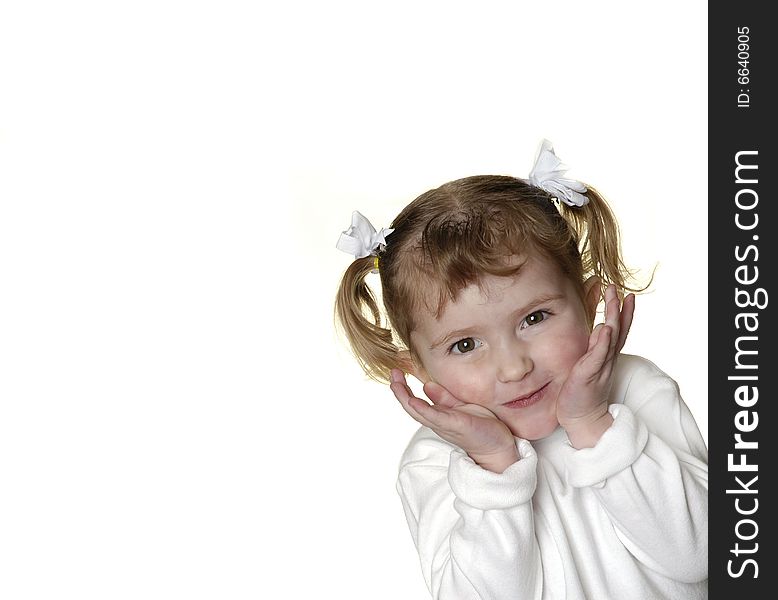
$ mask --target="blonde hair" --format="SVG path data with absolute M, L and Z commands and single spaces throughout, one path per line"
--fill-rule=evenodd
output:
M 408 359 L 418 360 L 409 340 L 415 326 L 414 317 L 423 309 L 439 316 L 448 301 L 455 301 L 460 291 L 472 284 L 480 285 L 483 275 L 514 276 L 522 266 L 510 260 L 512 256 L 536 253 L 549 259 L 572 281 L 583 299 L 585 281 L 591 276 L 599 277 L 603 285 L 614 284 L 621 298 L 627 291 L 638 292 L 649 287 L 636 288 L 626 285 L 633 275 L 622 260 L 618 227 L 610 207 L 594 188 L 587 186 L 588 203 L 581 207 L 570 207 L 555 200 L 545 191 L 522 180 L 505 176 L 475 176 L 449 182 L 418 197 L 399 214 L 390 226 L 394 230 L 378 259 L 385 320 L 375 295 L 367 285 L 366 277 L 375 268 L 375 256 L 355 260 L 347 269 L 341 281 L 335 304 L 336 321 L 340 324 L 355 356 L 369 377 L 387 383 L 392 368 L 408 369 Z

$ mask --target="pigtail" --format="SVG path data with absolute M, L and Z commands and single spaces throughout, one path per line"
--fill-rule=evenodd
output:
M 583 269 L 585 276 L 594 275 L 601 279 L 604 286 L 611 283 L 616 286 L 619 297 L 623 298 L 626 292 L 643 292 L 649 287 L 653 279 L 653 272 L 646 286 L 635 285 L 635 272 L 629 269 L 623 261 L 619 228 L 613 212 L 603 197 L 592 186 L 587 186 L 588 203 L 581 207 L 572 207 L 562 204 L 561 209 L 562 214 L 577 234 Z
M 350 265 L 344 274 L 336 296 L 335 309 L 335 317 L 350 345 L 352 352 L 367 375 L 374 380 L 385 383 L 389 382 L 391 369 L 396 367 L 401 368 L 400 359 L 400 352 L 394 342 L 392 331 L 387 327 L 382 326 L 381 310 L 375 296 L 367 285 L 366 278 L 375 268 L 375 256 L 368 256 L 356 260 Z

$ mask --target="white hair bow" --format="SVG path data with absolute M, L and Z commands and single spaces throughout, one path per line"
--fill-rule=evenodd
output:
M 393 232 L 393 229 L 382 229 L 377 232 L 370 222 L 358 211 L 353 211 L 351 226 L 341 234 L 336 246 L 340 250 L 348 253 L 354 255 L 355 259 L 363 258 L 372 255 L 377 255 L 378 251 L 386 245 L 386 236 Z
M 544 139 L 532 170 L 529 175 L 528 181 L 533 185 L 542 189 L 570 206 L 580 207 L 588 203 L 589 199 L 580 192 L 587 192 L 587 187 L 579 181 L 562 177 L 568 169 L 555 154 L 551 142 Z

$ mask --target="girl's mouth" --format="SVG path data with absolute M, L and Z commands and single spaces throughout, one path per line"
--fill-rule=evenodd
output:
M 524 408 L 532 405 L 542 400 L 548 387 L 549 383 L 547 383 L 539 389 L 531 394 L 520 397 L 502 405 L 508 408 Z

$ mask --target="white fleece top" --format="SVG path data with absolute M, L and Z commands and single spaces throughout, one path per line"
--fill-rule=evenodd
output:
M 423 427 L 415 434 L 402 458 L 397 485 L 427 585 L 435 600 L 487 599 L 492 600 L 642 600 L 665 599 L 690 600 L 707 598 L 708 541 L 707 450 L 697 426 L 674 381 L 652 363 L 640 357 L 622 354 L 617 361 L 610 411 L 615 421 L 593 448 L 575 450 L 561 427 L 548 437 L 532 442 L 516 439 L 521 458 L 500 475 L 481 468 L 460 449 Z

